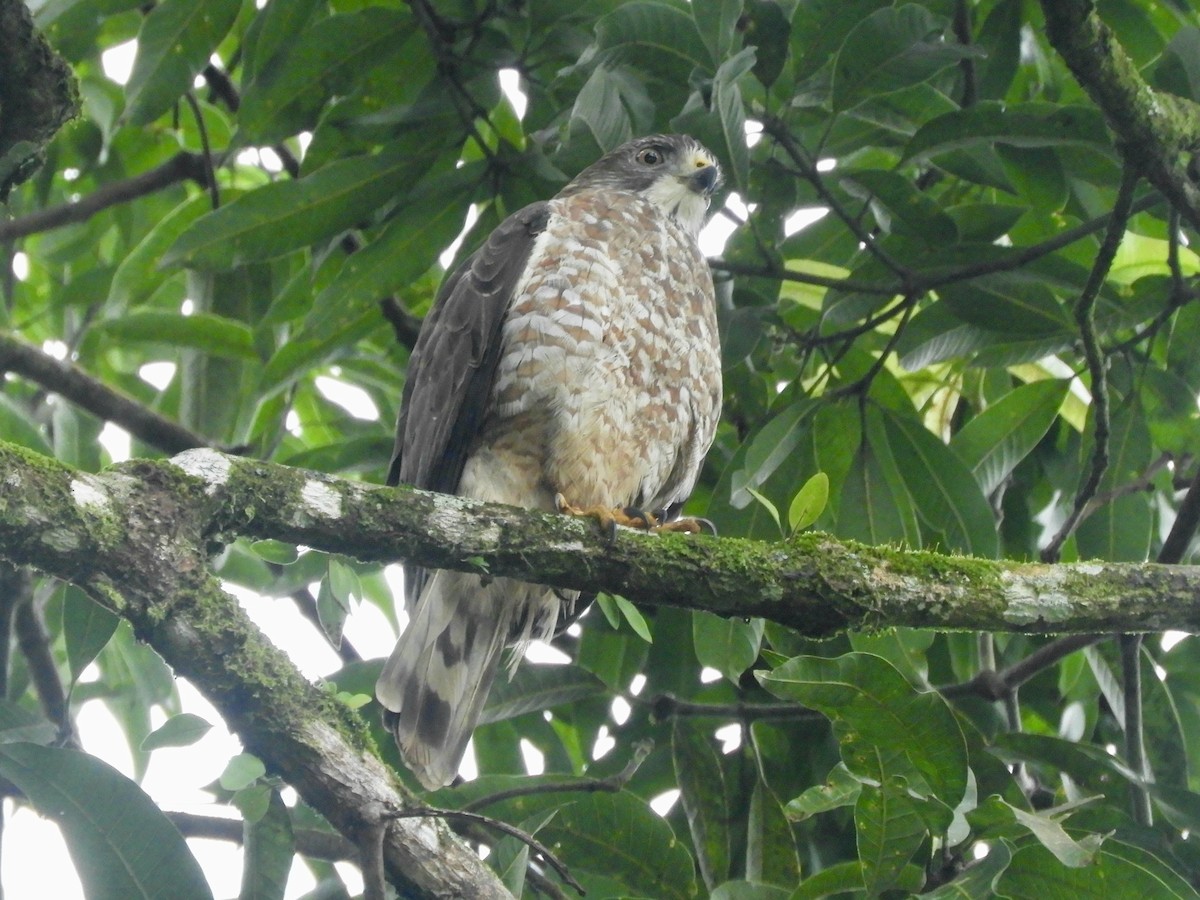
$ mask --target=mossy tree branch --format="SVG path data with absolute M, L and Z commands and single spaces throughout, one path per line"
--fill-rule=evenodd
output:
M 1103 112 L 1126 157 L 1149 180 L 1194 227 L 1200 227 L 1200 191 L 1187 173 L 1191 156 L 1200 151 L 1200 106 L 1190 100 L 1150 88 L 1134 63 L 1089 0 L 1041 0 L 1049 40 L 1086 92 Z
M 726 616 L 763 616 L 812 636 L 886 625 L 1038 633 L 1200 629 L 1200 569 L 1152 564 L 1082 563 L 1056 566 L 979 559 L 860 545 L 813 532 L 779 543 L 668 534 L 650 535 L 622 531 L 611 541 L 590 522 L 415 490 L 385 488 L 205 449 L 188 451 L 169 461 L 137 461 L 92 476 L 0 442 L 0 472 L 5 481 L 5 502 L 0 508 L 0 556 L 37 567 L 111 597 L 108 604 L 134 622 L 175 602 L 161 599 L 160 573 L 142 571 L 165 555 L 182 552 L 175 577 L 209 578 L 200 548 L 242 537 L 278 539 L 374 562 L 406 560 L 428 566 L 527 578 L 562 588 L 612 591 L 644 604 L 702 609 Z M 155 503 L 143 506 L 146 491 L 155 494 Z M 145 618 L 148 633 L 162 624 Z

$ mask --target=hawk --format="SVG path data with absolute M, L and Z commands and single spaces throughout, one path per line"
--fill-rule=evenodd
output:
M 443 283 L 410 357 L 388 482 L 543 510 L 613 509 L 672 510 L 688 498 L 721 414 L 722 381 L 713 284 L 697 238 L 721 175 L 714 156 L 688 135 L 655 135 L 625 143 L 584 170 L 551 200 L 531 204 L 507 218 Z M 406 591 L 411 617 L 382 671 L 375 691 L 406 763 L 426 788 L 435 789 L 452 781 L 492 684 L 503 649 L 512 643 L 514 668 L 532 638 L 549 639 L 578 596 L 504 578 L 407 568 Z

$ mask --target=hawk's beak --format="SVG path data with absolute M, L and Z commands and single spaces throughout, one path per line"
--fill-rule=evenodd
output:
M 719 187 L 722 181 L 721 172 L 716 162 L 705 154 L 697 154 L 692 161 L 694 169 L 685 179 L 688 186 L 692 191 L 710 197 Z

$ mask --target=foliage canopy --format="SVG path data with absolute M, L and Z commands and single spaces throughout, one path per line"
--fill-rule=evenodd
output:
M 113 463 L 106 421 L 126 430 L 135 459 L 206 445 L 318 472 L 382 482 L 409 349 L 442 277 L 512 211 L 552 193 L 585 164 L 635 134 L 691 132 L 723 159 L 729 197 L 715 224 L 727 408 L 690 510 L 713 520 L 722 536 L 778 541 L 809 527 L 846 540 L 993 559 L 1188 563 L 1200 496 L 1198 257 L 1187 245 L 1200 219 L 1184 171 L 1200 117 L 1200 18 L 1182 1 L 965 0 L 824 2 L 820 0 L 412 0 L 406 3 L 299 0 L 53 0 L 31 4 L 36 26 L 77 75 L 81 114 L 52 140 L 13 138 L 14 106 L 0 85 L 0 186 L 12 188 L 1 228 L 0 439 L 88 473 Z M 594 897 L 804 898 L 826 896 L 998 896 L 1195 897 L 1200 879 L 1200 645 L 1195 640 L 886 630 L 813 641 L 777 623 L 675 608 L 643 610 L 608 594 L 557 645 L 567 663 L 526 666 L 496 690 L 473 743 L 479 778 L 425 798 L 432 808 L 478 810 L 536 836 Z M 184 840 L 213 824 L 166 815 L 135 783 L 90 755 L 71 723 L 79 702 L 98 697 L 118 715 L 142 777 L 152 754 L 203 739 L 208 723 L 182 710 L 170 669 L 119 623 L 120 598 L 87 594 L 68 579 L 7 566 L 0 573 L 6 693 L 0 703 L 0 775 L 64 829 L 89 896 L 212 896 Z M 294 854 L 308 861 L 324 897 L 348 894 L 330 860 L 349 854 L 304 794 L 289 806 L 280 793 L 296 774 L 242 754 L 212 791 L 245 819 L 243 897 L 282 897 Z M 211 564 L 223 582 L 296 603 L 336 642 L 356 604 L 375 604 L 394 619 L 392 594 L 378 566 L 274 541 L 213 534 L 223 545 Z M 571 895 L 525 842 L 471 822 L 468 837 L 491 848 L 486 863 L 515 895 Z M 329 692 L 364 714 L 384 759 L 399 765 L 367 696 L 379 666 L 342 641 Z M 106 74 L 106 54 L 136 37 L 136 55 L 125 85 Z M 545 773 L 529 776 L 523 746 L 540 753 Z M 679 799 L 660 817 L 648 804 L 675 791 Z

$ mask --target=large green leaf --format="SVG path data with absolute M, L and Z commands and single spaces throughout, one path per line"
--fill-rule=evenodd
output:
M 257 360 L 250 329 L 244 324 L 222 316 L 208 313 L 183 314 L 151 309 L 140 309 L 102 323 L 95 328 L 96 333 L 127 342 L 142 342 L 192 348 L 217 356 L 233 359 Z
M 713 732 L 685 717 L 676 717 L 672 725 L 672 757 L 681 800 L 697 855 L 697 862 L 704 881 L 710 890 L 730 876 L 732 848 L 730 796 Z
M 701 664 L 715 669 L 736 685 L 741 676 L 755 661 L 758 657 L 763 631 L 763 621 L 759 619 L 743 620 L 719 616 L 703 611 L 693 611 L 693 639 L 697 659 Z
M 64 591 L 62 613 L 63 633 L 72 680 L 77 680 L 84 670 L 95 658 L 112 637 L 119 623 L 119 618 L 88 596 L 80 589 L 72 585 Z
M 859 857 L 863 867 L 863 879 L 868 895 L 877 896 L 894 886 L 927 835 L 927 829 L 914 801 L 905 791 L 902 779 L 890 779 L 880 786 L 864 785 L 855 805 L 854 815 Z
M 164 0 L 150 10 L 138 35 L 137 55 L 126 89 L 126 115 L 133 124 L 146 124 L 159 117 L 184 93 L 192 88 L 193 79 L 206 65 L 214 49 L 230 29 L 241 7 L 241 0 L 215 0 L 199 3 L 188 0 Z
M 1049 379 L 1017 387 L 969 421 L 951 440 L 950 447 L 971 470 L 983 492 L 989 495 L 999 487 L 1017 466 L 1044 437 L 1056 417 L 1069 388 L 1070 381 Z
M 1048 896 L 1087 900 L 1107 900 L 1114 897 L 1140 897 L 1167 900 L 1192 900 L 1200 895 L 1189 883 L 1148 850 L 1117 840 L 1109 840 L 1097 851 L 1093 865 L 1079 868 L 1066 868 L 1060 865 L 1048 849 L 1041 845 L 1026 846 L 1016 851 L 1010 865 L 997 882 L 998 893 L 1013 900 L 1045 900 Z M 1048 895 L 1048 885 L 1054 885 L 1055 893 Z
M 370 7 L 353 12 L 337 14 L 317 22 L 297 36 L 286 53 L 276 57 L 275 63 L 262 70 L 246 89 L 239 112 L 239 128 L 247 142 L 268 143 L 290 136 L 316 124 L 318 112 L 330 96 L 347 92 L 371 68 L 404 52 L 416 55 L 429 51 L 419 43 L 412 47 L 406 40 L 415 27 L 411 16 L 404 10 L 379 7 Z
M 603 57 L 615 61 L 636 60 L 662 77 L 673 78 L 685 75 L 696 67 L 712 69 L 711 58 L 688 10 L 688 5 L 650 0 L 637 0 L 619 5 L 596 23 L 596 40 Z
M 997 529 L 991 508 L 971 473 L 953 451 L 933 435 L 916 419 L 882 410 L 884 426 L 901 475 L 923 520 L 946 538 L 947 548 L 987 558 L 995 557 L 998 549 Z
M 224 269 L 250 261 L 268 260 L 366 221 L 372 212 L 388 203 L 420 177 L 433 160 L 427 156 L 414 158 L 405 152 L 384 150 L 376 155 L 344 159 L 297 181 L 283 180 L 261 187 L 202 217 L 180 236 L 163 258 L 162 264 Z
M 375 304 L 390 292 L 408 284 L 432 266 L 462 228 L 470 195 L 476 189 L 484 164 L 476 162 L 427 178 L 403 199 L 400 208 L 375 239 L 348 259 L 335 279 L 317 296 L 312 315 L 306 325 L 306 333 L 320 335 L 335 333 L 365 308 Z
M 267 811 L 258 821 L 244 823 L 244 856 L 241 889 L 238 900 L 283 900 L 295 851 L 295 843 L 289 811 L 276 789 L 270 789 Z
M 907 779 L 908 787 L 921 796 L 936 796 L 951 807 L 959 802 L 967 785 L 967 750 L 963 735 L 944 698 L 933 692 L 917 693 L 894 667 L 878 656 L 852 652 L 836 658 L 796 657 L 771 671 L 755 673 L 763 687 L 783 699 L 796 701 L 821 711 L 831 719 L 842 746 L 843 762 L 855 774 L 878 781 L 895 775 Z
M 941 39 L 947 23 L 916 3 L 897 7 L 888 7 L 878 10 L 860 21 L 848 34 L 838 53 L 834 69 L 832 100 L 834 111 L 843 111 L 872 96 L 901 89 L 926 80 L 945 68 L 965 58 L 981 55 L 979 50 Z
M 999 143 L 1023 147 L 1044 147 L 1070 145 L 1081 145 L 1107 150 L 1110 145 L 1102 114 L 1094 107 L 1077 105 L 1067 106 L 1045 103 L 1006 104 L 996 101 L 987 101 L 937 117 L 920 128 L 912 137 L 905 148 L 905 159 L 920 159 L 956 150 Z
M 212 894 L 197 863 L 177 829 L 136 784 L 99 759 L 78 751 L 26 743 L 0 743 L 0 775 L 17 786 L 42 815 L 55 821 L 61 829 L 88 897 L 157 900 L 162 897 L 211 900 Z
M 626 791 L 614 794 L 594 793 L 562 806 L 554 817 L 537 835 L 550 846 L 572 846 L 572 865 L 607 876 L 621 884 L 633 896 L 655 897 L 665 900 L 695 896 L 694 863 L 685 846 L 676 838 L 667 822 L 652 811 L 645 801 Z

